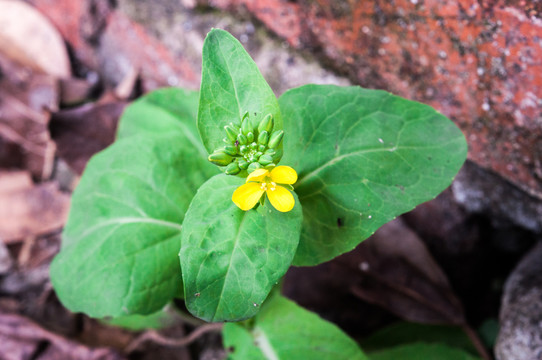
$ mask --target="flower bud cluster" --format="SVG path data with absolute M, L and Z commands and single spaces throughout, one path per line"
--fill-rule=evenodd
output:
M 243 171 L 250 173 L 257 169 L 265 167 L 272 167 L 279 163 L 282 156 L 282 150 L 280 147 L 284 134 L 283 130 L 274 130 L 274 119 L 270 113 L 262 119 L 256 128 L 252 127 L 249 120 L 249 114 L 247 111 L 241 121 L 241 125 L 239 126 L 233 123 L 225 126 L 226 137 L 223 139 L 226 144 L 224 147 L 216 150 L 208 157 L 209 161 L 217 165 L 225 168 L 225 173 L 229 175 L 235 175 Z

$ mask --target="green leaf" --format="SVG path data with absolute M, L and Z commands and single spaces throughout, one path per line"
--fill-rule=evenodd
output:
M 489 318 L 482 323 L 478 329 L 478 332 L 483 343 L 489 348 L 494 348 L 496 343 L 499 330 L 499 321 L 495 318 Z
M 404 345 L 381 351 L 372 353 L 369 356 L 370 360 L 395 360 L 399 359 L 404 360 L 480 360 L 480 358 L 471 355 L 459 349 L 457 349 L 441 344 L 435 344 L 418 343 L 414 344 Z
M 286 360 L 309 359 L 328 360 L 362 360 L 367 359 L 356 343 L 344 333 L 335 325 L 322 319 L 317 315 L 302 308 L 293 302 L 279 295 L 274 295 L 263 305 L 261 310 L 247 328 L 239 323 L 228 323 L 224 325 L 223 332 L 224 344 L 232 360 L 252 359 L 257 360 L 275 359 Z
M 370 352 L 380 350 L 410 343 L 415 343 L 421 341 L 425 343 L 441 343 L 455 348 L 459 348 L 472 354 L 477 354 L 477 350 L 469 338 L 461 328 L 456 326 L 419 324 L 406 322 L 398 322 L 382 329 L 362 341 L 360 345 L 366 352 Z
M 252 127 L 255 128 L 267 114 L 273 114 L 276 130 L 282 130 L 282 120 L 277 100 L 271 89 L 259 71 L 255 63 L 236 39 L 226 31 L 214 29 L 209 32 L 204 42 L 203 50 L 202 77 L 197 125 L 204 144 L 209 154 L 226 144 L 221 140 L 227 136 L 223 127 L 231 122 L 239 126 L 242 116 L 248 111 Z
M 173 325 L 181 320 L 180 316 L 177 315 L 175 311 L 167 307 L 150 315 L 138 315 L 138 314 L 122 316 L 116 318 L 103 320 L 103 322 L 109 325 L 123 328 L 134 331 L 139 331 L 147 329 L 160 329 L 172 326 Z
M 368 90 L 357 87 L 347 87 L 308 85 L 288 91 L 279 100 L 285 123 L 284 157 L 282 164 L 292 166 L 299 173 L 299 180 L 294 186 L 303 206 L 304 220 L 300 242 L 294 265 L 314 265 L 331 259 L 352 249 L 375 232 L 380 226 L 420 204 L 433 198 L 449 185 L 465 160 L 467 148 L 464 136 L 452 122 L 429 106 L 401 98 L 380 90 Z
M 284 274 L 290 265 L 297 247 L 302 221 L 301 217 L 302 211 L 296 196 L 296 204 L 291 212 L 284 213 L 278 212 L 266 200 L 265 205 L 245 212 L 239 209 L 232 201 L 232 194 L 237 187 L 243 184 L 243 179 L 219 174 L 206 182 L 198 191 L 187 213 L 183 226 L 180 258 L 183 277 L 186 306 L 193 315 L 207 321 L 237 321 L 251 317 L 256 313 L 272 288 Z
M 198 187 L 218 170 L 202 158 L 186 137 L 176 134 L 168 137 L 150 138 L 135 136 L 117 142 L 91 159 L 73 195 L 69 218 L 63 233 L 62 249 L 51 264 L 51 276 L 54 287 L 60 299 L 67 308 L 75 312 L 84 312 L 93 317 L 116 317 L 131 314 L 150 314 L 162 308 L 181 290 L 181 276 L 177 256 L 180 240 L 181 224 L 189 204 Z
M 127 107 L 120 120 L 117 132 L 117 139 L 122 139 L 127 137 L 136 135 L 153 136 L 168 136 L 174 133 L 180 133 L 194 148 L 198 149 L 203 158 L 207 159 L 207 153 L 200 139 L 196 124 L 199 92 L 187 90 L 179 88 L 164 88 L 152 92 L 140 98 Z

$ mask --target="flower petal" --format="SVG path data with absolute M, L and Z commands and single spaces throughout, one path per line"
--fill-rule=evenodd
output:
M 296 171 L 292 168 L 288 166 L 277 166 L 270 172 L 270 177 L 272 181 L 278 184 L 294 184 L 297 180 L 297 175 Z
M 268 175 L 268 170 L 261 168 L 260 169 L 256 169 L 256 170 L 249 174 L 246 180 L 247 184 L 249 182 L 262 182 L 264 178 Z
M 234 192 L 232 196 L 232 200 L 241 210 L 246 211 L 252 209 L 260 199 L 264 192 L 261 188 L 261 183 L 246 183 L 237 188 Z
M 276 186 L 275 190 L 267 189 L 266 193 L 271 203 L 274 208 L 281 212 L 286 212 L 290 211 L 294 207 L 295 201 L 293 195 L 285 188 L 281 186 Z

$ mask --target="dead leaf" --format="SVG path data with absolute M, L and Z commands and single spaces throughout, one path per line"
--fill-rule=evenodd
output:
M 82 345 L 42 328 L 38 325 L 30 320 L 22 316 L 14 314 L 9 314 L 0 312 L 0 342 L 2 345 L 0 348 L 0 359 L 15 360 L 35 358 L 41 360 L 58 360 L 62 359 L 85 360 L 120 360 L 124 358 L 117 352 L 111 349 L 105 348 L 92 348 Z
M 90 103 L 77 108 L 59 111 L 53 115 L 51 122 L 51 134 L 58 147 L 58 155 L 63 159 L 77 172 L 81 174 L 91 156 L 100 151 L 109 145 L 114 141 L 118 120 L 127 103 L 119 100 L 105 103 Z
M 385 225 L 369 239 L 360 244 L 356 249 L 329 262 L 310 268 L 291 268 L 285 278 L 283 290 L 285 295 L 293 299 L 302 306 L 317 312 L 325 318 L 337 324 L 351 334 L 358 336 L 364 336 L 385 324 L 395 319 L 390 313 L 408 320 L 425 323 L 436 323 L 455 324 L 464 322 L 461 305 L 450 288 L 446 276 L 435 262 L 419 238 L 398 219 Z
M 465 324 L 465 320 L 462 306 L 451 288 L 445 275 L 417 235 L 403 224 L 402 220 L 397 219 L 384 226 L 354 251 L 341 259 L 345 265 L 353 269 L 357 267 L 360 277 L 360 282 L 351 287 L 353 294 L 368 302 L 381 306 L 403 319 L 410 321 L 429 324 L 444 324 L 461 325 Z
M 61 79 L 59 85 L 60 83 L 60 102 L 62 106 L 73 106 L 81 104 L 90 99 L 98 84 L 98 80 L 97 77 L 91 80 L 85 79 L 71 78 Z
M 39 179 L 45 179 L 51 175 L 55 150 L 55 144 L 51 141 L 48 130 L 50 112 L 58 109 L 58 96 L 57 81 L 50 76 L 34 73 L 0 54 L 0 70 L 3 75 L 0 79 L 0 137 L 2 137 L 2 147 L 10 150 L 16 158 L 20 157 L 21 166 L 31 171 L 34 176 Z
M 64 224 L 67 217 L 69 205 L 69 195 L 59 191 L 56 183 L 50 182 L 35 185 L 31 182 L 29 173 L 13 172 L 0 172 L 0 206 L 0 239 L 6 243 L 11 243 L 20 241 L 26 237 L 44 234 L 60 229 Z
M 21 1 L 7 0 L 0 0 L 0 25 L 0 52 L 35 70 L 60 78 L 69 78 L 71 73 L 68 54 L 61 36 L 46 17 L 31 6 Z

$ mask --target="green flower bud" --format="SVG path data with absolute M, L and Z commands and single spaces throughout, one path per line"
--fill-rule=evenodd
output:
M 225 166 L 231 163 L 233 159 L 231 155 L 227 154 L 223 149 L 219 149 L 209 155 L 208 160 L 214 164 L 218 166 Z
M 241 145 L 239 149 L 239 152 L 244 155 L 248 151 L 248 147 L 245 145 Z
M 258 144 L 263 145 L 267 145 L 269 138 L 269 134 L 268 132 L 264 130 L 265 131 L 260 132 L 258 138 Z
M 238 174 L 241 170 L 238 163 L 236 162 L 232 162 L 226 167 L 225 172 L 228 175 L 234 175 Z
M 259 144 L 258 149 L 260 152 L 264 152 L 266 150 L 266 146 L 264 145 L 260 145 Z
M 271 134 L 268 145 L 269 148 L 277 148 L 282 140 L 284 133 L 284 131 L 282 130 L 279 130 L 275 131 Z
M 275 163 L 278 163 L 282 157 L 283 153 L 283 150 L 281 149 L 276 149 L 276 151 L 274 155 L 271 155 Z
M 276 153 L 277 152 L 273 149 L 268 149 L 263 153 L 271 156 L 274 156 Z
M 235 142 L 236 138 L 237 140 L 237 135 L 238 131 L 235 130 L 232 126 L 228 125 L 227 124 L 224 128 L 226 132 L 227 138 L 230 139 L 230 142 Z
M 254 134 L 252 132 L 248 132 L 247 136 L 248 142 L 253 142 L 254 140 Z
M 261 156 L 260 157 L 258 162 L 262 165 L 265 166 L 270 164 L 273 163 L 273 160 L 271 156 L 269 155 L 265 155 L 265 154 Z
M 243 115 L 241 119 L 241 123 L 246 119 L 249 117 L 249 112 L 247 109 Z
M 244 145 L 245 145 L 249 142 L 248 141 L 247 137 L 243 134 L 238 134 L 237 137 L 237 141 L 239 141 L 239 144 Z
M 255 156 L 258 158 L 263 155 L 263 154 L 264 153 L 259 151 L 255 153 Z
M 235 124 L 232 122 L 230 122 L 229 125 L 231 127 L 238 132 L 240 131 L 240 126 L 236 124 Z
M 267 114 L 260 122 L 258 126 L 258 132 L 260 133 L 264 131 L 271 132 L 272 128 L 273 130 L 274 123 L 273 118 L 271 114 Z
M 261 168 L 263 166 L 260 163 L 256 162 L 252 162 L 248 167 L 247 171 L 249 174 L 257 169 Z
M 249 162 L 242 158 L 238 160 L 239 165 L 240 169 L 244 170 L 248 170 L 247 169 L 249 165 Z
M 233 145 L 227 145 L 224 147 L 224 151 L 228 154 L 233 156 L 237 154 L 237 147 Z
M 251 150 L 256 150 L 257 146 L 258 145 L 254 142 L 250 144 L 249 147 Z
M 247 116 L 242 122 L 241 129 L 241 133 L 242 133 L 246 136 L 248 133 L 252 131 L 251 124 L 250 126 L 250 121 L 248 117 L 248 113 L 247 111 Z

